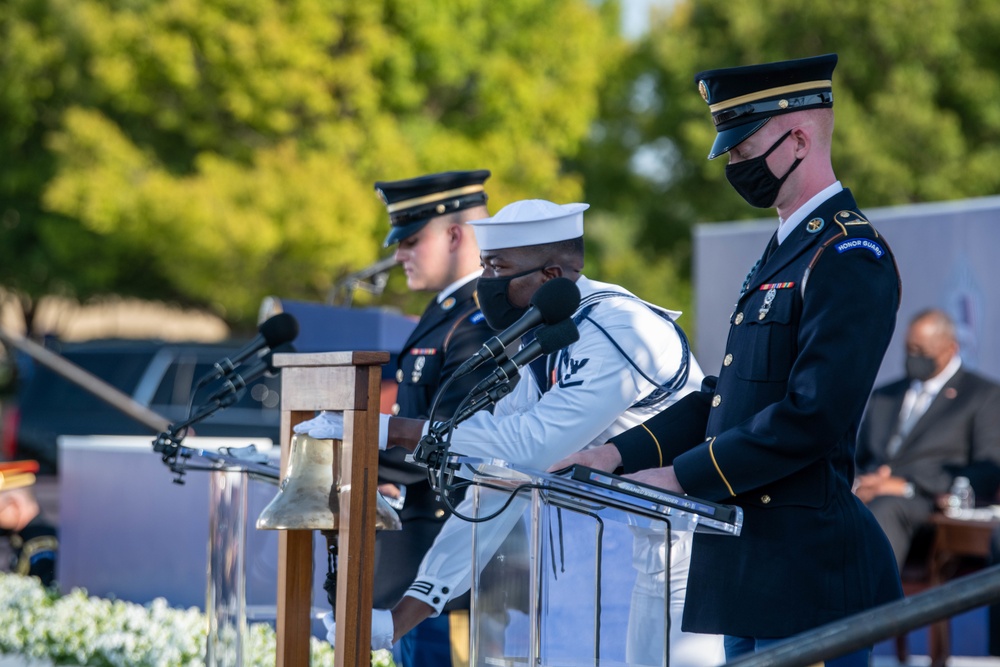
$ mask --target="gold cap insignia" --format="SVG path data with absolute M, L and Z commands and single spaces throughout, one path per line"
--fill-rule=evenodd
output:
M 708 88 L 704 80 L 700 80 L 698 83 L 698 88 L 699 92 L 703 99 L 706 103 L 710 103 L 709 99 L 709 95 Z
M 787 99 L 783 99 L 779 100 L 778 105 L 780 109 L 787 109 L 789 105 L 789 103 Z

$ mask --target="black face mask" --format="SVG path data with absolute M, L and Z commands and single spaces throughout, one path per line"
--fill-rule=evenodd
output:
M 503 331 L 513 324 L 525 314 L 530 307 L 519 308 L 511 304 L 509 297 L 509 285 L 512 280 L 544 269 L 545 265 L 509 276 L 491 278 L 480 277 L 477 282 L 477 291 L 480 308 L 489 326 L 496 331 Z
M 926 381 L 935 375 L 935 362 L 933 358 L 922 355 L 917 355 L 907 354 L 905 362 L 905 371 L 908 379 L 913 380 Z
M 780 138 L 763 154 L 753 158 L 726 165 L 726 176 L 733 188 L 752 206 L 760 208 L 771 208 L 776 200 L 781 187 L 790 174 L 797 168 L 802 159 L 798 157 L 788 170 L 785 175 L 779 178 L 772 173 L 766 162 L 766 158 L 790 135 L 791 129 Z

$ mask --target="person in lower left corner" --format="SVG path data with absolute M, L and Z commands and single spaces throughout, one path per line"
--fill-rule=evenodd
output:
M 11 571 L 24 575 L 37 577 L 45 587 L 53 586 L 56 573 L 55 568 L 58 549 L 58 539 L 55 527 L 44 518 L 32 492 L 25 487 L 0 491 L 0 535 L 8 540 L 12 549 Z

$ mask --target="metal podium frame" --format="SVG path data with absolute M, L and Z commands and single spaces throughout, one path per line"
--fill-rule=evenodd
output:
M 541 664 L 546 653 L 544 637 L 551 632 L 543 628 L 545 584 L 541 532 L 544 521 L 542 507 L 548 506 L 595 518 L 600 526 L 605 524 L 601 517 L 626 517 L 629 526 L 661 524 L 664 535 L 667 571 L 664 615 L 669 627 L 669 608 L 670 532 L 680 530 L 738 536 L 742 530 L 743 512 L 739 507 L 714 503 L 636 483 L 630 480 L 594 470 L 579 467 L 558 473 L 547 473 L 493 459 L 456 456 L 449 457 L 448 466 L 455 476 L 471 481 L 476 522 L 514 510 L 504 503 L 502 511 L 497 509 L 498 497 L 486 504 L 482 491 L 487 489 L 513 495 L 522 495 L 530 503 L 519 510 L 531 515 L 528 533 L 528 593 L 528 625 L 530 636 L 527 643 L 528 653 L 508 664 Z M 473 539 L 472 607 L 473 611 L 471 658 L 473 664 L 493 664 L 499 657 L 483 654 L 477 645 L 480 585 L 483 572 L 492 555 L 486 552 L 480 559 L 477 532 L 474 528 Z M 598 554 L 594 598 L 596 611 L 593 665 L 602 664 L 601 631 L 601 558 Z M 602 551 L 603 529 L 594 536 L 596 553 Z M 665 664 L 669 665 L 669 642 L 665 636 L 663 649 Z
M 334 478 L 341 478 L 338 530 L 339 565 L 337 571 L 335 662 L 337 666 L 367 667 L 371 662 L 371 618 L 374 572 L 379 413 L 381 366 L 389 361 L 389 352 L 355 351 L 273 355 L 273 365 L 281 370 L 281 474 L 288 466 L 289 449 L 294 426 L 315 416 L 316 410 L 344 411 L 344 433 L 339 472 L 334 470 Z M 276 667 L 300 667 L 310 665 L 311 606 L 313 563 L 313 530 L 283 530 L 279 532 L 277 576 L 277 626 Z

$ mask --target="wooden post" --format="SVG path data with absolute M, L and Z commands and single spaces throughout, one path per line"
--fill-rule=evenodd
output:
M 294 425 L 313 417 L 317 410 L 344 411 L 344 439 L 339 471 L 334 470 L 334 478 L 342 480 L 339 504 L 337 594 L 335 611 L 336 629 L 336 666 L 370 666 L 370 654 L 378 453 L 379 399 L 382 365 L 389 361 L 388 352 L 327 352 L 306 354 L 274 354 L 273 365 L 282 369 L 281 468 L 284 477 Z M 310 617 L 313 567 L 312 552 L 313 530 L 286 530 L 279 533 L 277 613 L 277 667 L 300 667 L 310 665 Z

